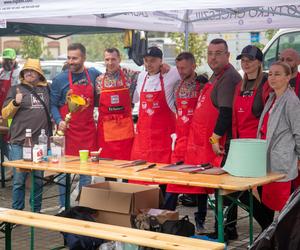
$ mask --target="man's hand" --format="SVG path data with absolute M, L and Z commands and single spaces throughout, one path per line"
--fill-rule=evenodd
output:
M 165 74 L 169 72 L 171 67 L 169 67 L 171 66 L 165 63 L 164 63 L 160 66 L 160 70 L 161 74 Z
M 23 95 L 19 89 L 18 87 L 16 90 L 16 95 L 15 100 L 18 105 L 20 105 L 22 101 Z
M 64 132 L 66 129 L 66 122 L 64 121 L 60 121 L 58 126 L 58 130 L 59 130 Z

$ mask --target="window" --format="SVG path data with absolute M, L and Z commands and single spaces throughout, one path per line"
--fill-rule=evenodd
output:
M 275 40 L 265 53 L 264 56 L 263 68 L 264 70 L 268 70 L 271 64 L 276 61 L 278 60 L 279 52 L 287 48 L 292 48 L 296 50 L 300 53 L 300 32 L 291 32 L 282 35 Z

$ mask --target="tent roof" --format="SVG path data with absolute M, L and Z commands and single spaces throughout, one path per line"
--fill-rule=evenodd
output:
M 246 0 L 165 0 L 129 0 L 125 1 L 121 0 L 87 0 L 83 1 L 63 0 L 35 0 L 21 1 L 5 0 L 0 5 L 0 15 L 9 22 L 36 23 L 83 26 L 105 27 L 172 32 L 223 32 L 243 30 L 253 30 L 275 28 L 292 28 L 299 27 L 300 22 L 296 19 L 300 17 L 300 9 L 299 0 L 286 0 L 283 5 L 282 0 Z
M 90 26 L 63 25 L 51 24 L 28 23 L 12 22 L 8 22 L 6 29 L 0 29 L 0 36 L 9 36 L 32 35 L 37 35 L 51 38 L 55 40 L 74 34 L 101 33 L 122 32 L 124 29 L 104 27 Z M 50 36 L 54 34 L 55 36 Z M 58 37 L 57 35 L 62 35 Z

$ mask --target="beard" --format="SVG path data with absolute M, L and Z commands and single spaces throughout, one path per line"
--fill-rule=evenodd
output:
M 5 71 L 11 71 L 13 69 L 14 65 L 14 63 L 7 62 L 3 62 L 3 66 L 2 66 Z

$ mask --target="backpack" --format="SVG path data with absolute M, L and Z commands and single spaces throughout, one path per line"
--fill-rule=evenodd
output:
M 70 233 L 61 232 L 64 238 L 65 246 L 68 246 L 70 250 L 94 250 L 98 249 L 100 245 L 104 242 L 104 240 L 88 236 L 79 235 Z M 76 219 L 95 222 L 93 215 L 97 213 L 97 210 L 92 209 L 87 207 L 77 206 L 75 206 L 64 211 L 57 215 L 57 216 Z

